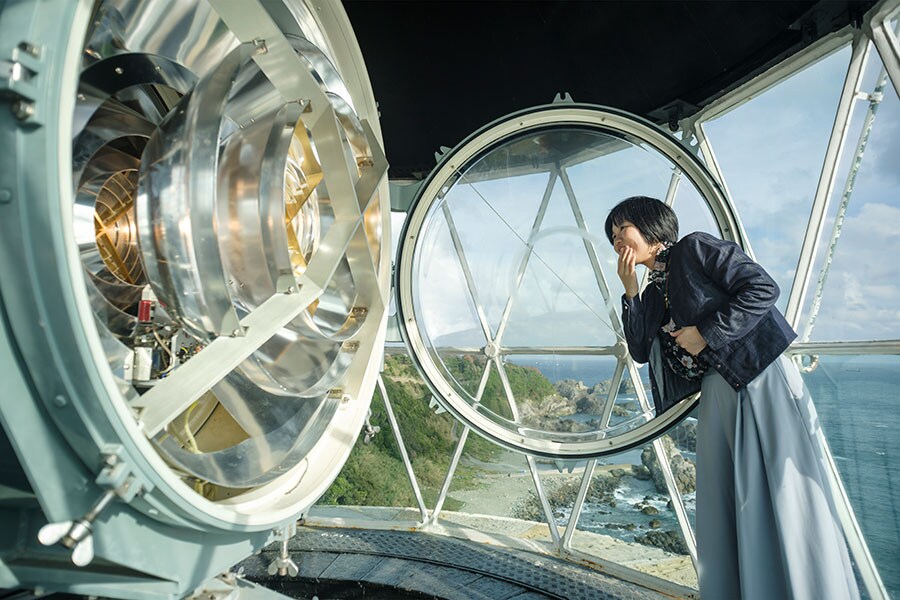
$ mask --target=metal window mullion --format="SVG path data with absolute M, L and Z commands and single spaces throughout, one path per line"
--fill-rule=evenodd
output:
M 553 516 L 553 512 L 548 499 L 539 474 L 534 457 L 531 455 L 525 455 L 533 481 L 545 518 L 551 537 L 552 542 L 557 548 L 561 547 L 561 538 Z
M 789 354 L 849 355 L 895 355 L 900 354 L 900 340 L 878 340 L 815 342 L 794 342 L 785 352 Z
M 387 414 L 389 422 L 400 452 L 402 459 L 419 508 L 422 522 L 423 524 L 428 518 L 428 512 L 409 457 L 403 440 L 401 432 L 384 384 L 382 375 L 380 373 L 377 378 L 377 383 Z
M 677 486 L 671 469 L 671 465 L 665 451 L 661 438 L 659 436 L 651 442 L 673 504 L 680 527 L 695 569 L 698 568 L 696 541 L 686 510 L 681 493 Z M 637 366 L 633 359 L 626 357 L 625 361 L 641 406 L 645 412 L 650 410 L 650 403 L 640 378 Z
M 591 459 L 586 464 L 580 488 L 575 500 L 566 529 L 562 538 L 560 548 L 562 550 L 568 550 L 571 545 L 571 540 L 574 534 L 591 482 L 597 461 L 596 459 Z
M 858 33 L 854 38 L 851 56 L 836 113 L 812 207 L 785 313 L 785 317 L 794 329 L 798 327 L 802 307 L 813 268 L 813 264 L 826 215 L 830 197 L 833 191 L 837 168 L 849 128 L 855 98 L 860 88 L 868 54 L 868 39 Z
M 436 501 L 435 507 L 429 520 L 429 523 L 433 524 L 437 522 L 438 516 L 441 511 L 450 487 L 453 478 L 469 434 L 470 428 L 466 425 L 461 433 L 450 462 L 447 473 Z M 483 395 L 489 377 L 491 361 L 489 359 L 485 364 L 485 368 L 476 394 L 474 406 L 478 406 Z
M 470 431 L 470 427 L 464 426 L 457 443 L 446 474 L 434 508 L 428 521 L 429 524 L 435 524 L 441 511 L 453 479 L 460 459 Z
M 694 126 L 694 132 L 698 141 L 699 151 L 705 161 L 707 168 L 711 170 L 714 176 L 718 181 L 723 193 L 724 199 L 728 204 L 730 211 L 733 215 L 737 232 L 722 232 L 726 238 L 741 243 L 743 249 L 748 256 L 754 258 L 752 247 L 741 220 L 725 177 L 710 140 L 707 136 L 702 123 L 698 122 Z
M 621 331 L 622 329 L 618 314 L 611 301 L 610 292 L 604 276 L 596 250 L 593 245 L 588 239 L 584 238 L 583 244 L 588 255 L 597 284 L 607 308 L 611 323 L 614 331 Z M 588 230 L 570 181 L 565 169 L 560 169 L 559 174 L 576 221 L 578 228 L 586 234 L 591 234 Z
M 534 246 L 534 240 L 542 224 L 557 177 L 556 172 L 551 172 L 539 208 L 532 226 L 526 246 L 526 251 L 517 270 L 515 282 L 515 288 L 511 292 L 503 312 L 496 336 L 496 343 L 500 346 L 503 334 L 507 325 L 514 301 L 523 280 L 525 271 L 530 261 Z
M 174 370 L 169 376 L 160 380 L 147 392 L 131 403 L 131 407 L 139 410 L 139 422 L 148 438 L 155 436 L 173 419 L 222 379 L 283 327 L 309 306 L 322 293 L 322 289 L 308 282 L 302 286 L 299 293 L 273 295 L 240 322 L 245 331 L 243 336 L 217 338 L 187 363 Z
M 835 219 L 822 268 L 820 272 L 804 332 L 800 341 L 805 342 L 809 340 L 812 331 L 820 308 L 824 289 L 836 249 L 837 243 L 841 235 L 845 216 L 871 132 L 876 114 L 882 98 L 887 78 L 886 72 L 883 67 L 877 79 L 878 83 L 873 93 L 869 98 L 869 104 L 849 172 Z
M 494 362 L 498 372 L 504 392 L 506 396 L 511 413 L 514 421 L 518 423 L 519 419 L 519 415 L 515 398 L 513 393 L 506 373 L 499 356 L 491 358 Z
M 553 517 L 553 513 L 538 471 L 535 459 L 532 455 L 526 455 L 526 459 L 535 487 L 550 533 L 553 544 L 559 547 L 560 543 L 560 536 Z M 515 422 L 519 423 L 519 416 L 514 396 L 506 374 L 499 357 L 494 357 L 494 361 L 500 377 L 502 386 L 506 395 L 513 418 Z
M 458 260 L 463 272 L 471 298 L 473 302 L 487 343 L 491 343 L 493 338 L 487 320 L 486 315 L 479 299 L 472 274 L 463 249 L 448 203 L 444 201 L 441 206 Z
M 673 167 L 664 201 L 669 206 L 673 206 L 682 175 L 682 171 L 677 167 Z
M 614 405 L 625 369 L 625 358 L 618 358 L 615 371 L 610 383 L 610 387 L 604 407 L 600 422 L 602 428 L 608 427 Z

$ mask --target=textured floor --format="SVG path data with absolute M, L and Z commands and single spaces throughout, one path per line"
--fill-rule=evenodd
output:
M 449 600 L 468 600 L 615 599 L 654 600 L 668 597 L 572 563 L 523 551 L 490 547 L 469 541 L 425 533 L 300 527 L 290 544 L 290 554 L 301 570 L 297 578 L 270 576 L 266 570 L 278 553 L 280 546 L 276 544 L 240 564 L 247 578 L 287 595 L 297 597 L 317 597 L 321 600 L 336 598 L 439 598 Z

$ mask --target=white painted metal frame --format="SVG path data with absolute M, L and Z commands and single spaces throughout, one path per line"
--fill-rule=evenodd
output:
M 859 92 L 868 54 L 868 39 L 858 33 L 853 39 L 851 59 L 839 101 L 833 128 L 829 140 L 823 165 L 812 206 L 811 212 L 785 314 L 786 318 L 794 329 L 798 328 L 802 308 L 812 273 L 814 258 L 817 252 L 824 222 L 837 175 L 836 171 L 847 137 L 854 102 Z
M 900 44 L 897 37 L 896 26 L 896 21 L 900 8 L 895 0 L 882 0 L 882 2 L 874 7 L 866 17 L 863 27 L 866 34 L 873 42 L 889 75 L 896 93 L 900 97 Z M 895 26 L 891 26 L 891 19 L 895 19 Z
M 883 92 L 887 79 L 886 69 L 882 68 L 874 92 L 865 96 L 869 104 L 865 115 L 854 155 L 835 218 L 829 242 L 826 248 L 826 255 L 816 285 L 806 323 L 800 339 L 803 343 L 808 341 L 813 330 L 821 303 L 825 285 L 832 263 L 838 240 L 841 234 L 845 215 L 862 161 L 878 108 L 882 100 Z

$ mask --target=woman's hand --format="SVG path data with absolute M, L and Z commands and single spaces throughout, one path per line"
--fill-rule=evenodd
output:
M 639 287 L 635 267 L 635 259 L 634 250 L 627 246 L 622 246 L 619 255 L 617 267 L 617 273 L 624 286 L 626 295 L 629 299 L 638 295 Z
M 692 355 L 696 356 L 707 346 L 707 342 L 700 333 L 697 327 L 693 326 L 688 326 L 670 333 L 671 336 L 675 338 L 676 343 L 686 351 Z

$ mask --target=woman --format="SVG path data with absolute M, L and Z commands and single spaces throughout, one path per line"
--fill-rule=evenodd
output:
M 858 590 L 828 484 L 822 444 L 817 437 L 818 422 L 811 398 L 795 365 L 781 354 L 797 335 L 774 306 L 780 291 L 770 276 L 734 244 L 697 231 L 678 241 L 678 221 L 673 211 L 657 199 L 632 196 L 614 207 L 605 221 L 606 234 L 618 255 L 618 274 L 625 288 L 622 304 L 624 330 L 631 355 L 638 362 L 649 362 L 651 385 L 658 413 L 696 391 L 701 391 L 697 436 L 697 462 L 696 528 L 701 596 L 705 599 L 859 598 Z M 650 269 L 649 284 L 640 296 L 635 265 L 641 264 Z

